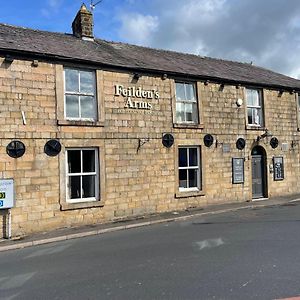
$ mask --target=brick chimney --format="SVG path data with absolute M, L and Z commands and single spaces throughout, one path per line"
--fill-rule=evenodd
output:
M 82 5 L 75 18 L 72 24 L 73 35 L 80 38 L 90 40 L 94 38 L 93 33 L 93 15 L 87 8 L 85 4 L 82 4 Z

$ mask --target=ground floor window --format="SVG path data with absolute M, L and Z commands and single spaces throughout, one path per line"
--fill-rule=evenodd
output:
M 179 191 L 196 191 L 201 190 L 201 177 L 200 154 L 200 147 L 194 147 L 179 147 L 179 152 L 178 150 L 179 156 L 178 160 L 179 172 Z
M 66 180 L 67 184 L 66 197 L 67 202 L 75 203 L 77 202 L 94 201 L 99 200 L 99 183 L 98 185 L 99 177 L 98 172 L 99 168 L 98 149 L 96 148 L 70 148 L 66 150 Z

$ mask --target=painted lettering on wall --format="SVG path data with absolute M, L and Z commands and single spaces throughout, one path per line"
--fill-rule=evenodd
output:
M 151 110 L 153 106 L 149 101 L 149 99 L 159 99 L 160 96 L 158 91 L 154 89 L 152 90 L 144 90 L 140 87 L 136 88 L 137 87 L 127 87 L 127 88 L 122 85 L 115 85 L 115 96 L 122 96 L 126 98 L 124 107 L 126 108 L 135 109 L 140 109 Z

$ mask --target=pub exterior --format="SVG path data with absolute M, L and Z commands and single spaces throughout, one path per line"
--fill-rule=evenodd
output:
M 298 95 L 300 84 L 298 80 L 250 64 L 221 60 L 94 39 L 92 15 L 83 4 L 73 23 L 73 34 L 53 33 L 0 24 L 0 133 L 1 137 L 0 158 L 0 213 L 2 217 L 2 235 L 6 236 L 8 215 L 11 219 L 11 236 L 18 236 L 65 227 L 101 223 L 162 212 L 204 207 L 208 205 L 269 199 L 277 197 L 298 197 L 300 186 L 299 128 L 300 123 Z M 8 184 L 13 192 L 5 190 Z

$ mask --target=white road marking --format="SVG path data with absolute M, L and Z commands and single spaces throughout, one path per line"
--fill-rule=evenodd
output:
M 14 276 L 13 276 L 10 278 L 5 277 L 3 281 L 3 278 L 0 278 L 1 283 L 0 284 L 0 289 L 7 290 L 21 287 L 29 280 L 35 275 L 35 272 L 31 273 L 22 274 Z
M 206 248 L 212 248 L 220 246 L 224 244 L 224 241 L 220 238 L 216 238 L 218 239 L 210 239 L 202 241 L 195 242 L 198 246 L 200 250 L 202 250 Z

